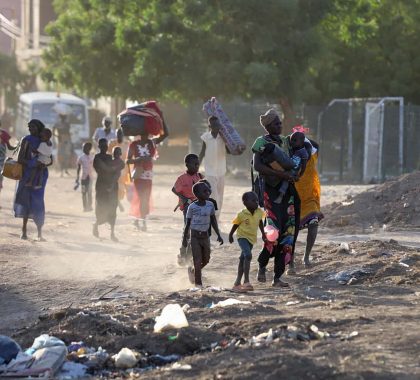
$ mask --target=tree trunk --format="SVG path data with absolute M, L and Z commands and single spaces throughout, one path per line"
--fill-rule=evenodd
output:
M 291 101 L 287 96 L 281 96 L 279 100 L 279 104 L 280 104 L 283 115 L 283 134 L 287 134 L 291 133 L 292 129 L 295 125 L 296 120 L 295 119 L 295 115 L 292 102 Z

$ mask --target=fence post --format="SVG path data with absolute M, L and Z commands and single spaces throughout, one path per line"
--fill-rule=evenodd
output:
M 404 166 L 403 152 L 404 144 L 404 102 L 403 98 L 400 98 L 399 103 L 399 172 L 400 176 L 403 172 Z

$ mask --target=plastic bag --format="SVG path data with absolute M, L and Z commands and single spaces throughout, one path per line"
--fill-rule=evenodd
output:
M 113 356 L 114 361 L 117 368 L 130 368 L 134 367 L 137 363 L 137 359 L 133 351 L 128 348 L 122 348 L 119 353 Z
M 27 352 L 25 353 L 32 354 L 39 349 L 49 347 L 61 346 L 65 346 L 65 343 L 59 339 L 53 336 L 49 336 L 48 334 L 42 334 L 33 341 L 32 347 L 25 351 Z
M 238 304 L 251 304 L 251 302 L 249 301 L 241 301 L 236 299 L 231 298 L 218 302 L 217 304 L 213 304 L 209 307 L 212 308 L 214 308 L 230 306 Z
M 166 329 L 174 328 L 177 329 L 190 326 L 187 320 L 183 310 L 179 304 L 169 304 L 164 307 L 160 316 L 156 317 L 156 322 L 154 328 L 154 332 L 160 332 Z
M 8 364 L 11 360 L 16 358 L 17 354 L 21 351 L 21 347 L 12 339 L 6 336 L 2 335 L 0 335 L 0 365 L 4 363 Z

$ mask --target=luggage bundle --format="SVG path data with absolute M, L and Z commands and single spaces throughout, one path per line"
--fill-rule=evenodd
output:
M 218 118 L 221 125 L 220 134 L 224 141 L 229 151 L 232 155 L 240 155 L 245 151 L 246 147 L 245 143 L 224 112 L 221 106 L 218 102 L 215 97 L 213 97 L 205 103 L 204 103 L 203 107 L 203 111 L 209 116 L 215 116 Z
M 156 101 L 148 101 L 128 108 L 119 114 L 118 117 L 124 136 L 138 136 L 146 133 L 150 135 L 157 136 L 163 134 L 163 116 L 161 111 L 158 106 Z

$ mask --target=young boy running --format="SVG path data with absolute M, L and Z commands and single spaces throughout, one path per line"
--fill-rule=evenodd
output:
M 183 213 L 184 217 L 184 225 L 186 220 L 186 215 L 189 204 L 196 200 L 196 198 L 192 191 L 192 187 L 198 182 L 203 179 L 203 176 L 198 172 L 199 168 L 199 160 L 197 154 L 189 154 L 185 156 L 184 161 L 187 169 L 186 172 L 179 176 L 176 181 L 172 189 L 173 193 L 178 196 L 179 200 L 179 204 L 175 210 L 179 207 Z M 178 265 L 185 265 L 187 262 L 187 249 L 181 244 L 180 250 L 180 254 L 178 256 Z
M 210 189 L 204 182 L 198 182 L 193 187 L 193 193 L 198 200 L 190 204 L 187 211 L 186 220 L 183 237 L 183 246 L 187 248 L 188 242 L 188 233 L 191 228 L 191 245 L 194 267 L 188 267 L 188 273 L 190 282 L 195 284 L 196 286 L 201 287 L 202 283 L 201 273 L 203 268 L 207 265 L 210 259 L 210 248 L 209 229 L 210 223 L 218 237 L 217 240 L 222 246 L 223 240 L 219 231 L 213 203 L 208 200 L 210 196 Z
M 266 239 L 262 220 L 265 215 L 264 211 L 258 207 L 258 195 L 251 191 L 243 193 L 242 200 L 245 208 L 239 212 L 233 221 L 233 225 L 229 235 L 229 242 L 234 243 L 233 235 L 237 230 L 237 240 L 241 250 L 241 254 L 239 258 L 238 273 L 232 290 L 240 292 L 247 291 L 252 291 L 253 287 L 250 283 L 249 279 L 250 265 L 252 257 L 252 250 L 253 246 L 257 241 L 257 230 L 260 229 L 264 242 Z M 242 278 L 244 275 L 244 284 L 241 285 Z
M 93 171 L 93 163 L 94 157 L 90 153 L 92 149 L 92 143 L 86 142 L 82 146 L 83 154 L 77 159 L 77 168 L 76 185 L 75 190 L 79 185 L 79 181 L 80 173 L 81 171 L 81 187 L 83 207 L 83 212 L 88 212 L 93 210 L 92 205 L 92 193 Z

